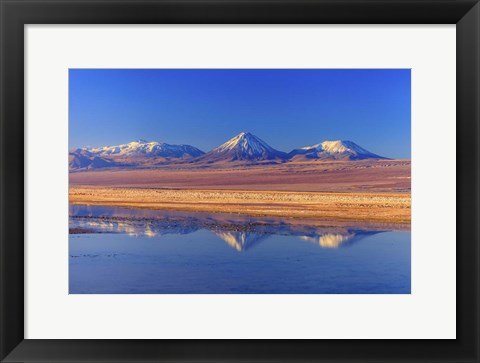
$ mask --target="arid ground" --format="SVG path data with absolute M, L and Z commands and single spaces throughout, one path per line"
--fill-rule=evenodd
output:
M 255 191 L 225 190 L 176 190 L 141 188 L 71 187 L 70 192 L 70 202 L 74 204 L 105 205 L 157 209 L 209 212 L 235 213 L 265 216 L 277 216 L 299 218 L 345 219 L 405 223 L 410 222 L 410 196 L 405 193 L 401 194 L 391 193 L 342 193 Z
M 191 165 L 159 166 L 155 168 L 135 169 L 103 169 L 70 173 L 70 186 L 146 187 L 153 188 L 255 190 L 287 191 L 356 192 L 410 193 L 410 160 L 366 160 L 364 161 L 318 161 L 306 163 L 296 163 L 292 162 L 274 165 L 235 165 L 231 163 L 223 165 L 207 165 L 199 166 Z
M 297 218 L 355 220 L 397 223 L 410 223 L 411 204 L 410 187 L 410 160 L 369 160 L 365 161 L 323 161 L 304 163 L 288 163 L 276 165 L 238 166 L 204 166 L 200 168 L 190 165 L 150 168 L 133 170 L 117 169 L 75 172 L 70 174 L 70 203 L 81 204 L 122 206 L 155 209 L 230 213 Z

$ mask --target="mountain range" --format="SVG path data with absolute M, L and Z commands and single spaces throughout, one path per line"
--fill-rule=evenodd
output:
M 167 164 L 190 164 L 239 163 L 249 164 L 282 163 L 292 161 L 323 160 L 353 160 L 376 159 L 388 159 L 370 152 L 351 141 L 340 140 L 332 141 L 325 141 L 315 145 L 303 147 L 287 153 L 274 149 L 263 140 L 248 132 L 242 132 L 221 145 L 206 153 L 193 146 L 187 145 L 174 145 L 158 142 L 149 142 L 145 140 L 140 140 L 121 145 L 92 148 L 86 147 L 69 151 L 69 170 L 83 170 L 113 167 L 140 167 Z

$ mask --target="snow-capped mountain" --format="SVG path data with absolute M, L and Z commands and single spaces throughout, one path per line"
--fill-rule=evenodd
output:
M 85 147 L 70 151 L 69 156 L 69 167 L 72 171 L 116 167 L 153 167 L 161 165 L 179 164 L 183 165 L 208 164 L 238 162 L 250 165 L 257 164 L 282 163 L 292 161 L 325 160 L 352 160 L 375 159 L 388 159 L 370 152 L 351 141 L 338 140 L 334 141 L 327 141 L 311 146 L 296 149 L 288 153 L 274 149 L 258 137 L 248 132 L 242 132 L 228 141 L 206 153 L 195 147 L 188 145 L 173 145 L 160 142 L 140 140 L 121 145 L 98 147 Z
M 159 163 L 174 162 L 184 162 L 204 154 L 204 152 L 190 145 L 174 145 L 158 142 L 150 142 L 143 140 L 139 140 L 125 144 L 92 148 L 88 147 L 81 148 L 74 150 L 69 153 L 69 166 L 70 170 L 82 170 L 112 167 L 120 167 L 151 166 Z
M 311 146 L 309 146 L 294 150 L 289 153 L 289 157 L 292 159 L 322 159 L 345 160 L 381 159 L 387 159 L 387 158 L 374 154 L 351 141 L 339 140 L 334 141 L 327 141 Z
M 268 145 L 267 143 L 249 132 L 242 132 L 236 136 L 202 156 L 197 160 L 204 162 L 235 161 L 263 161 L 267 160 L 276 161 L 282 161 L 287 157 L 286 153 L 277 150 Z
M 156 142 L 150 142 L 144 140 L 140 140 L 115 146 L 109 146 L 94 148 L 82 148 L 94 155 L 106 157 L 111 156 L 134 156 L 157 157 L 163 157 L 167 158 L 172 157 L 176 158 L 185 157 L 196 157 L 204 154 L 204 152 L 190 145 L 171 145 L 166 143 Z

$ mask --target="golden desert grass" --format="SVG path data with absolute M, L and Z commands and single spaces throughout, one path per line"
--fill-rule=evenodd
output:
M 71 186 L 69 192 L 70 203 L 77 204 L 117 206 L 165 210 L 229 213 L 234 213 L 258 216 L 272 216 L 293 218 L 351 220 L 378 222 L 401 223 L 410 224 L 411 204 L 410 192 L 400 193 L 358 192 L 309 192 L 275 191 L 233 190 L 191 189 L 171 189 L 122 187 Z

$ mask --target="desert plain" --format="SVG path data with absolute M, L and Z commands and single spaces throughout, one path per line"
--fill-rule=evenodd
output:
M 349 161 L 314 160 L 316 161 L 249 165 L 245 164 L 205 165 L 200 166 L 193 164 L 160 166 L 133 169 L 119 168 L 89 170 L 70 173 L 69 199 L 71 204 L 102 205 L 167 210 L 230 213 L 235 213 L 256 216 L 270 216 L 322 220 L 350 220 L 409 224 L 411 219 L 411 160 L 361 160 Z

